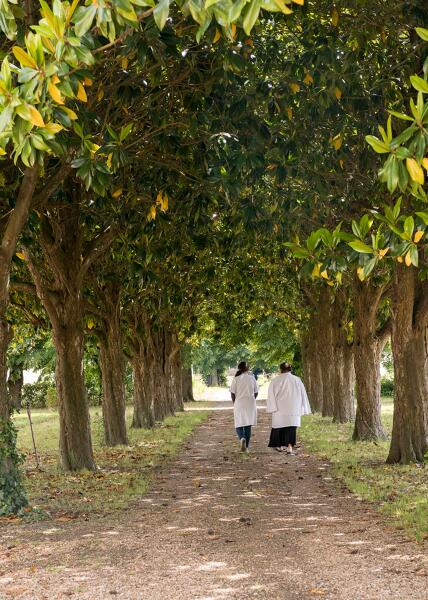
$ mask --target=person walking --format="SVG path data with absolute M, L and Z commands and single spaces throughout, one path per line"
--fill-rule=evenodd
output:
M 232 381 L 230 391 L 232 400 L 234 407 L 234 422 L 237 435 L 238 435 L 241 451 L 245 452 L 248 448 L 250 443 L 252 428 L 257 422 L 257 411 L 256 400 L 258 393 L 258 386 L 255 377 L 249 371 L 249 365 L 244 361 L 239 363 L 237 371 Z
M 293 454 L 293 449 L 296 443 L 296 432 L 301 423 L 301 415 L 310 414 L 311 410 L 307 394 L 303 383 L 300 378 L 291 373 L 292 369 L 291 365 L 284 361 L 280 366 L 280 374 L 273 379 L 270 384 L 268 389 L 267 412 L 272 414 L 272 427 L 268 446 L 274 448 L 278 451 L 282 451 L 286 450 L 288 454 Z

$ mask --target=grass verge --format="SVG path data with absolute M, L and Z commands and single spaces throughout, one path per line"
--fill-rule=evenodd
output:
M 329 418 L 322 418 L 319 414 L 303 418 L 299 433 L 305 444 L 306 449 L 331 462 L 334 475 L 347 486 L 349 490 L 364 500 L 376 504 L 376 508 L 386 515 L 389 522 L 397 528 L 405 530 L 409 536 L 419 541 L 428 540 L 428 469 L 414 465 L 406 466 L 385 464 L 390 441 L 375 443 L 352 441 L 352 424 L 333 424 Z M 383 422 L 389 433 L 392 427 L 392 406 L 391 401 L 386 400 L 383 407 Z
M 93 472 L 63 473 L 58 465 L 58 413 L 47 410 L 34 411 L 33 418 L 36 441 L 41 461 L 41 470 L 36 470 L 31 445 L 31 436 L 26 415 L 17 415 L 15 421 L 18 431 L 18 443 L 20 450 L 27 454 L 25 466 L 25 485 L 33 511 L 26 518 L 44 518 L 49 515 L 58 520 L 68 520 L 93 514 L 107 514 L 119 509 L 124 509 L 149 489 L 153 468 L 171 459 L 179 450 L 184 442 L 198 425 L 206 419 L 209 413 L 201 411 L 187 411 L 168 418 L 152 430 L 140 429 L 129 429 L 130 445 L 111 448 L 104 446 L 102 442 L 102 419 L 99 409 L 91 409 L 91 423 L 95 456 L 99 471 Z M 128 426 L 131 420 L 131 411 L 127 411 Z

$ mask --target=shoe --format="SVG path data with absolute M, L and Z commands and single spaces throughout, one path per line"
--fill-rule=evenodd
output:
M 240 443 L 240 448 L 242 452 L 245 452 L 246 450 L 246 440 L 245 438 L 241 438 Z
M 292 455 L 294 454 L 293 449 L 287 448 L 287 454 Z
M 274 449 L 279 452 L 283 452 L 283 451 L 282 447 L 275 447 Z

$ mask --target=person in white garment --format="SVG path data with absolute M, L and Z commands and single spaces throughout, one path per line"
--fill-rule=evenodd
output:
M 255 378 L 253 374 L 249 372 L 249 365 L 245 362 L 240 362 L 235 376 L 232 381 L 230 390 L 232 401 L 234 405 L 234 422 L 237 435 L 238 435 L 241 451 L 245 452 L 248 448 L 250 443 L 252 426 L 256 425 L 257 421 L 257 413 L 256 400 L 258 393 L 258 386 Z
M 288 454 L 293 454 L 293 449 L 296 443 L 296 432 L 301 423 L 301 415 L 311 414 L 311 410 L 307 394 L 303 383 L 300 378 L 291 373 L 292 369 L 291 365 L 284 361 L 280 366 L 280 374 L 273 379 L 270 384 L 268 389 L 267 412 L 272 414 L 272 426 L 270 438 L 268 446 L 274 448 L 278 451 L 282 451 L 286 450 Z

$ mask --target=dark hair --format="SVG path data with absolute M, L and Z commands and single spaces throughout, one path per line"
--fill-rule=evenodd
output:
M 292 370 L 292 366 L 287 362 L 282 362 L 280 365 L 280 371 L 283 373 L 291 372 Z
M 241 361 L 238 365 L 238 369 L 235 375 L 235 377 L 237 377 L 241 375 L 243 373 L 248 371 L 249 369 L 248 365 L 246 361 Z

